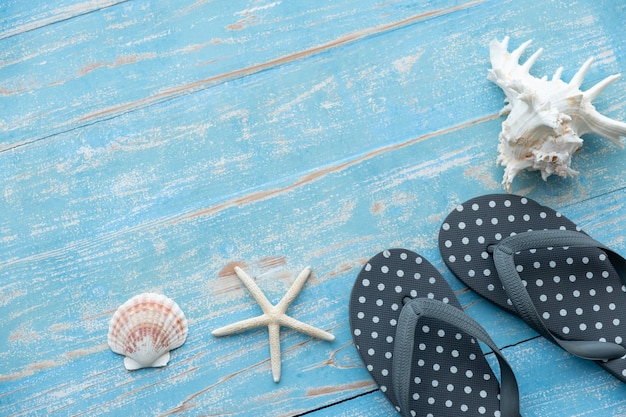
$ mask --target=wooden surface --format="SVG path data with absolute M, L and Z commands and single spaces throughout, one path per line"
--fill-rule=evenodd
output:
M 97 0 L 7 1 L 0 3 L 0 415 L 269 416 L 392 416 L 396 415 L 363 366 L 352 343 L 348 320 L 348 300 L 352 284 L 364 262 L 383 248 L 402 246 L 427 257 L 451 283 L 466 311 L 486 327 L 515 369 L 520 385 L 523 416 L 626 416 L 626 386 L 595 365 L 565 354 L 518 321 L 468 290 L 446 270 L 437 249 L 437 231 L 444 216 L 458 203 L 481 194 L 501 191 L 502 168 L 494 166 L 503 93 L 486 79 L 489 40 L 511 35 L 511 47 L 533 38 L 531 50 L 546 49 L 531 72 L 550 75 L 561 65 L 567 81 L 590 55 L 596 58 L 582 87 L 587 88 L 608 75 L 626 71 L 626 3 L 616 0 L 580 1 L 362 1 L 186 0 L 165 2 Z M 514 181 L 514 191 L 558 209 L 597 239 L 626 255 L 626 153 L 602 138 L 590 137 L 572 163 L 579 178 L 542 181 L 538 173 L 524 173 Z M 106 343 L 108 323 L 117 306 L 144 290 L 160 292 L 179 302 L 191 325 L 187 342 L 174 352 L 168 367 L 128 372 Z M 213 329 L 261 313 L 257 305 L 232 272 L 237 264 L 250 273 L 272 302 L 277 302 L 304 266 L 311 265 L 313 275 L 288 311 L 291 316 L 335 334 L 335 342 L 324 342 L 287 329 L 282 332 L 282 380 L 276 385 L 270 375 L 267 330 L 259 329 L 221 339 L 210 336 Z M 626 79 L 619 80 L 594 102 L 609 117 L 626 121 Z

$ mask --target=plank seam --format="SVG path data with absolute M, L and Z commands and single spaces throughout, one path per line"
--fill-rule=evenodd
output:
M 333 407 L 343 403 L 357 399 L 380 391 L 380 389 L 374 389 L 345 399 L 331 403 L 321 407 L 314 409 L 295 415 L 293 417 L 301 417 L 307 415 Z

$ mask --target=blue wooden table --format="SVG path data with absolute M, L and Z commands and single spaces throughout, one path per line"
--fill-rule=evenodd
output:
M 451 284 L 466 312 L 483 324 L 509 359 L 518 376 L 523 416 L 626 416 L 626 386 L 597 366 L 562 352 L 517 319 L 466 289 L 445 267 L 437 248 L 437 231 L 446 214 L 460 202 L 485 193 L 501 192 L 502 168 L 495 165 L 503 93 L 487 79 L 489 41 L 509 35 L 514 48 L 529 38 L 546 50 L 531 71 L 540 77 L 563 65 L 567 81 L 590 55 L 596 58 L 582 87 L 590 86 L 612 73 L 626 73 L 626 3 L 619 0 L 584 2 L 518 0 L 360 1 L 186 0 L 163 2 L 144 0 L 8 0 L 0 3 L 0 415 L 271 416 L 393 416 L 397 414 L 371 379 L 353 346 L 348 319 L 348 300 L 355 277 L 368 258 L 388 247 L 406 247 L 427 257 Z M 573 162 L 578 178 L 542 180 L 537 172 L 524 172 L 514 181 L 514 191 L 560 210 L 595 238 L 626 255 L 626 153 L 603 138 L 589 137 Z M 148 291 L 163 293 L 179 303 L 189 319 L 189 338 L 165 367 L 128 372 L 107 344 L 108 323 L 117 307 L 133 295 Z M 215 328 L 260 314 L 259 307 L 233 272 L 236 265 L 248 272 L 272 302 L 277 302 L 307 265 L 313 274 L 287 312 L 293 317 L 334 334 L 332 343 L 283 328 L 281 382 L 272 382 L 266 328 L 220 338 L 210 335 Z M 599 111 L 614 119 L 626 120 L 626 79 L 620 79 L 594 102 Z

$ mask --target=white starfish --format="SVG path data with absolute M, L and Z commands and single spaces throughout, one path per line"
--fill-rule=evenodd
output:
M 297 296 L 303 287 L 311 272 L 311 268 L 307 267 L 300 273 L 288 291 L 276 306 L 270 303 L 256 283 L 240 267 L 235 267 L 236 274 L 254 297 L 263 311 L 262 315 L 234 323 L 217 329 L 211 333 L 215 336 L 223 336 L 237 333 L 254 328 L 267 326 L 269 331 L 270 351 L 270 359 L 273 378 L 275 383 L 279 381 L 281 372 L 280 335 L 280 326 L 285 326 L 317 338 L 332 342 L 336 338 L 331 334 L 288 316 L 284 313 Z

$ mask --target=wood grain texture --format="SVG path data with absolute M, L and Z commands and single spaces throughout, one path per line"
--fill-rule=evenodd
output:
M 28 3 L 17 0 L 6 0 L 0 6 L 0 39 L 4 39 L 48 26 L 83 15 L 94 12 L 125 2 L 130 0 L 93 0 L 89 1 L 71 0 L 63 0 L 57 1 L 52 4 L 45 2 L 32 2 Z
M 519 378 L 523 416 L 617 416 L 626 414 L 624 385 L 595 365 L 569 356 L 540 338 L 522 322 L 475 295 L 447 271 L 437 249 L 437 231 L 445 215 L 460 202 L 480 194 L 501 191 L 502 168 L 494 166 L 503 94 L 486 80 L 489 40 L 510 34 L 512 47 L 531 37 L 545 51 L 532 70 L 535 75 L 551 74 L 561 65 L 567 80 L 589 56 L 597 57 L 582 87 L 590 86 L 610 74 L 626 71 L 625 6 L 609 0 L 571 5 L 555 2 L 509 1 L 355 2 L 207 1 L 164 2 L 104 1 L 35 2 L 27 8 L 17 1 L 3 6 L 0 48 L 0 415 L 132 415 L 327 416 L 396 416 L 364 368 L 351 341 L 347 309 L 352 282 L 368 258 L 384 248 L 402 246 L 420 252 L 439 269 L 452 286 L 466 311 L 484 325 L 510 360 Z M 514 191 L 558 209 L 597 239 L 626 255 L 626 153 L 602 138 L 590 137 L 574 160 L 578 178 L 542 180 L 537 173 L 523 173 L 514 181 Z M 190 320 L 189 338 L 165 368 L 128 372 L 106 344 L 107 323 L 118 305 L 144 290 L 160 292 L 176 300 Z M 332 343 L 287 330 L 282 333 L 282 377 L 279 385 L 272 382 L 266 330 L 259 329 L 221 339 L 210 336 L 213 329 L 260 314 L 260 309 L 234 275 L 234 266 L 244 267 L 274 304 L 280 299 L 303 267 L 311 265 L 314 273 L 288 311 L 291 316 L 336 335 Z M 626 120 L 625 80 L 618 80 L 595 101 L 598 109 L 612 118 Z

